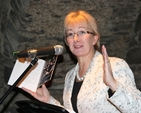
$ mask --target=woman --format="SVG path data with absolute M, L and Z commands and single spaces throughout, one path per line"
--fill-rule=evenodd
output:
M 65 41 L 71 51 L 77 59 L 77 63 L 75 67 L 68 72 L 66 76 L 65 81 L 63 96 L 63 101 L 64 105 L 63 107 L 72 113 L 76 112 L 83 113 L 121 113 L 119 112 L 128 113 L 137 113 L 141 112 L 141 94 L 136 88 L 133 74 L 129 67 L 125 61 L 121 59 L 113 57 L 108 57 L 105 46 L 102 46 L 102 55 L 100 52 L 100 44 L 99 42 L 100 38 L 96 22 L 94 18 L 91 15 L 84 11 L 76 11 L 68 14 L 65 19 L 64 23 Z M 34 97 L 39 100 L 43 102 L 57 105 L 62 106 L 61 104 L 50 95 L 48 90 L 46 88 L 44 84 L 41 89 L 40 87 L 36 92 L 32 92 L 28 90 L 23 88 L 23 89 L 29 93 Z

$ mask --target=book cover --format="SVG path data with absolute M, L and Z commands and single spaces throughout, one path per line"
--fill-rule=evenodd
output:
M 47 56 L 45 60 L 41 59 L 38 59 L 38 60 L 35 66 L 32 67 L 29 71 L 21 80 L 17 85 L 17 87 L 21 88 L 24 87 L 34 92 L 36 92 L 37 88 L 41 86 L 43 84 L 49 81 L 50 80 L 51 80 L 53 74 L 57 59 L 58 56 Z M 27 58 L 24 62 L 21 62 L 17 59 L 11 74 L 8 82 L 8 85 L 13 85 L 14 83 L 26 69 L 30 64 L 31 60 L 32 59 Z

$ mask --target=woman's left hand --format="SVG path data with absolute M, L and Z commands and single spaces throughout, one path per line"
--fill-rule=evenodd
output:
M 117 87 L 117 84 L 115 78 L 113 76 L 110 62 L 108 56 L 106 49 L 106 48 L 103 44 L 102 48 L 103 62 L 104 60 L 103 69 L 103 73 L 104 71 L 103 76 L 103 81 L 108 87 L 109 85 L 109 87 L 112 91 L 116 91 Z

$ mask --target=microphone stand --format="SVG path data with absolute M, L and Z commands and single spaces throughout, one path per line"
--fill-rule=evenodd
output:
M 21 75 L 9 89 L 3 96 L 0 100 L 0 105 L 10 93 L 16 86 L 27 73 L 37 62 L 38 60 L 38 58 L 34 57 L 36 58 L 32 59 L 32 62 L 31 60 L 30 64 L 26 69 Z

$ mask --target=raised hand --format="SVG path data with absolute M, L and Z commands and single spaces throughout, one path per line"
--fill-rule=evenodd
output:
M 109 87 L 112 91 L 116 91 L 117 87 L 117 84 L 115 78 L 113 76 L 110 62 L 108 56 L 106 49 L 106 48 L 103 44 L 102 48 L 103 62 L 104 60 L 103 69 L 103 73 L 104 71 L 103 76 L 103 81 L 108 87 L 109 85 Z
M 38 100 L 42 102 L 47 103 L 49 102 L 50 96 L 49 92 L 44 83 L 42 86 L 43 87 L 38 88 L 36 92 L 34 92 L 25 88 L 22 88 L 22 89 L 31 95 Z

